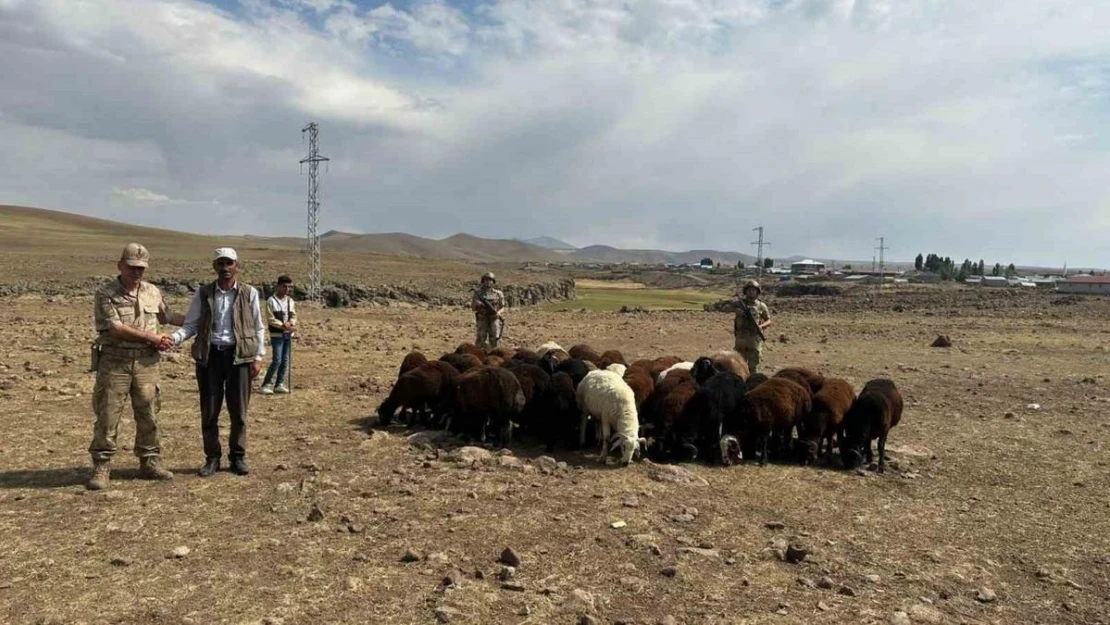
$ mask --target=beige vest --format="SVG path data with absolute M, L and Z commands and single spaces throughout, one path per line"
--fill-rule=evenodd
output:
M 232 307 L 233 333 L 235 340 L 235 349 L 234 364 L 238 365 L 254 361 L 257 353 L 257 327 L 250 302 L 250 295 L 254 288 L 241 282 L 237 282 L 235 301 Z M 201 317 L 191 351 L 193 357 L 200 366 L 207 366 L 213 324 L 213 314 L 215 298 L 216 283 L 212 282 L 201 287 L 199 293 L 202 308 Z

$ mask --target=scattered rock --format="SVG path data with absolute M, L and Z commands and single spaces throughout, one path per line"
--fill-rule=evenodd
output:
M 191 551 L 189 547 L 185 546 L 178 546 L 171 552 L 170 557 L 177 559 L 184 558 L 189 555 Z
M 676 618 L 668 614 L 658 621 L 657 625 L 678 625 L 678 622 Z
M 890 619 L 891 625 L 911 625 L 911 621 L 909 616 L 906 612 L 898 611 L 893 614 Z
M 778 338 L 779 342 L 784 344 L 788 342 L 788 336 L 784 334 L 780 334 Z
M 863 575 L 863 579 L 870 583 L 875 584 L 880 583 L 881 579 L 879 575 L 873 574 Z
M 471 446 L 465 446 L 451 452 L 447 455 L 447 459 L 452 462 L 469 465 L 478 464 L 491 461 L 492 456 L 491 452 L 483 448 Z
M 499 560 L 502 563 L 512 567 L 521 567 L 522 561 L 520 557 L 513 549 L 506 547 L 501 554 Z
M 591 615 L 582 615 L 578 621 L 578 625 L 600 625 L 600 621 L 596 618 Z
M 939 624 L 944 623 L 944 618 L 942 613 L 934 608 L 923 604 L 916 604 L 908 610 L 908 614 L 912 622 L 916 623 Z
M 939 335 L 933 342 L 930 346 L 937 348 L 948 348 L 952 347 L 952 342 L 950 338 L 946 335 Z
M 823 602 L 818 602 L 817 606 L 816 606 L 818 610 L 823 612 L 828 611 L 832 608 Z
M 447 441 L 453 437 L 448 430 L 425 430 L 410 435 L 406 438 L 411 445 L 419 447 L 435 447 Z
M 666 465 L 656 464 L 649 461 L 644 461 L 645 469 L 649 478 L 655 481 L 678 484 L 695 484 L 707 486 L 709 482 L 704 479 L 677 465 Z
M 534 460 L 534 464 L 541 473 L 548 474 L 555 473 L 559 468 L 559 464 L 553 457 L 547 456 L 540 456 Z
M 792 543 L 787 548 L 785 552 L 785 558 L 787 562 L 793 563 L 797 564 L 805 560 L 810 553 L 808 549 L 802 545 L 797 543 Z
M 800 586 L 811 589 L 817 587 L 816 583 L 810 579 L 805 577 L 798 577 L 795 582 Z
M 444 624 L 449 623 L 454 619 L 461 616 L 461 612 L 454 608 L 447 606 L 442 606 L 436 609 L 435 614 L 437 621 Z
M 612 523 L 611 524 L 611 528 L 616 529 L 618 529 L 623 528 L 627 526 L 626 522 L 622 520 L 619 520 Z
M 113 566 L 121 567 L 125 567 L 130 566 L 132 562 L 131 559 L 124 557 L 117 556 L 110 559 L 109 563 Z
M 718 550 L 695 547 L 681 547 L 677 549 L 677 553 L 682 553 L 696 555 L 708 558 L 718 558 L 720 554 Z
M 462 578 L 458 571 L 451 571 L 446 574 L 441 581 L 441 587 L 444 589 L 456 589 L 462 586 Z
M 823 589 L 828 590 L 834 588 L 835 586 L 834 582 L 831 577 L 827 576 L 823 576 L 817 583 L 817 587 Z
M 594 611 L 596 607 L 594 598 L 590 593 L 580 588 L 577 588 L 571 591 L 570 596 L 566 601 L 574 610 L 589 612 Z
M 502 581 L 509 581 L 514 578 L 516 571 L 515 567 L 506 565 L 502 565 L 497 577 Z
M 771 530 L 781 530 L 786 528 L 785 523 L 778 521 L 772 521 L 764 523 L 764 528 Z
M 857 592 L 852 587 L 848 586 L 842 586 L 838 591 L 839 595 L 851 597 L 857 597 Z
M 982 603 L 991 603 L 997 600 L 996 592 L 987 587 L 981 587 L 976 593 L 976 600 Z
M 635 497 L 631 497 L 626 499 L 621 503 L 623 507 L 631 508 L 635 508 L 639 507 L 639 500 Z
M 513 582 L 504 582 L 500 585 L 503 590 L 515 592 L 524 592 L 526 589 L 524 585 L 519 583 Z
M 670 515 L 669 519 L 674 522 L 679 523 L 686 523 L 691 522 L 695 520 L 694 516 L 684 513 Z
M 407 549 L 401 558 L 401 562 L 406 563 L 412 563 L 419 562 L 423 560 L 423 558 L 420 553 L 410 548 L 411 549 Z
M 660 572 L 663 576 L 669 578 L 673 578 L 678 575 L 678 571 L 677 567 L 671 566 L 662 569 Z
M 359 591 L 363 586 L 363 580 L 359 578 L 355 577 L 347 577 L 346 584 L 348 591 L 355 592 Z
M 307 518 L 309 522 L 318 522 L 324 520 L 324 513 L 318 504 L 314 503 L 309 514 Z
M 432 564 L 445 565 L 449 563 L 449 557 L 445 553 L 439 552 L 433 552 L 425 556 L 425 561 L 426 561 Z

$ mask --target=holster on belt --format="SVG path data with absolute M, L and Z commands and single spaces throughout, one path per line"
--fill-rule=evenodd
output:
M 102 346 L 95 342 L 90 345 L 90 367 L 89 372 L 94 372 L 98 371 L 98 367 L 101 355 Z

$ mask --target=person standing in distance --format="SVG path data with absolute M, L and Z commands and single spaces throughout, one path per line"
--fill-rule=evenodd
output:
M 742 287 L 742 296 L 739 300 L 731 302 L 722 309 L 723 312 L 735 312 L 734 325 L 734 349 L 746 360 L 751 374 L 755 374 L 761 359 L 764 340 L 763 331 L 772 324 L 768 307 L 759 298 L 762 289 L 756 280 L 747 280 Z
M 493 272 L 488 272 L 482 276 L 479 288 L 473 293 L 471 305 L 476 317 L 477 330 L 476 345 L 487 350 L 496 348 L 500 337 L 502 321 L 501 312 L 504 307 L 504 295 L 502 291 L 495 288 L 496 280 Z
M 160 351 L 171 347 L 169 336 L 159 333 L 159 323 L 177 325 L 183 324 L 182 315 L 172 313 L 157 286 L 142 280 L 151 258 L 146 248 L 138 243 L 129 243 L 124 248 L 117 266 L 120 275 L 97 290 L 94 300 L 94 323 L 97 333 L 93 351 L 93 369 L 97 373 L 92 398 L 92 406 L 96 418 L 89 452 L 92 458 L 93 472 L 86 486 L 89 490 L 102 490 L 109 486 L 111 460 L 115 453 L 119 422 L 129 399 L 136 426 L 134 453 L 140 460 L 140 477 L 157 480 L 171 480 L 174 474 L 160 465 L 161 449 L 157 426 L 157 416 L 161 404 L 158 374 Z
M 285 274 L 277 278 L 277 291 L 267 300 L 266 315 L 272 351 L 272 360 L 264 377 L 260 392 L 267 395 L 275 393 L 288 393 L 289 391 L 283 381 L 289 365 L 289 352 L 296 321 L 296 313 L 294 301 L 291 295 L 292 287 L 292 279 Z
M 236 279 L 239 267 L 236 250 L 229 248 L 217 248 L 213 255 L 213 267 L 217 275 L 216 281 L 204 285 L 196 291 L 181 327 L 172 336 L 173 345 L 178 345 L 195 335 L 191 353 L 196 363 L 196 377 L 199 388 L 202 436 L 206 461 L 198 473 L 202 477 L 209 477 L 219 470 L 222 452 L 219 436 L 219 416 L 225 397 L 230 418 L 229 453 L 230 470 L 240 476 L 250 473 L 246 460 L 247 444 L 247 418 L 252 380 L 260 373 L 265 352 L 266 327 L 263 321 L 257 289 Z

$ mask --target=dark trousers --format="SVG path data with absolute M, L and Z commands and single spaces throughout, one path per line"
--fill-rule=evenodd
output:
M 229 460 L 246 456 L 247 413 L 251 392 L 250 363 L 234 365 L 235 347 L 220 349 L 213 344 L 210 348 L 207 367 L 196 365 L 196 377 L 199 389 L 201 413 L 201 426 L 206 459 L 220 459 L 222 452 L 219 436 L 219 417 L 225 397 L 230 418 Z

